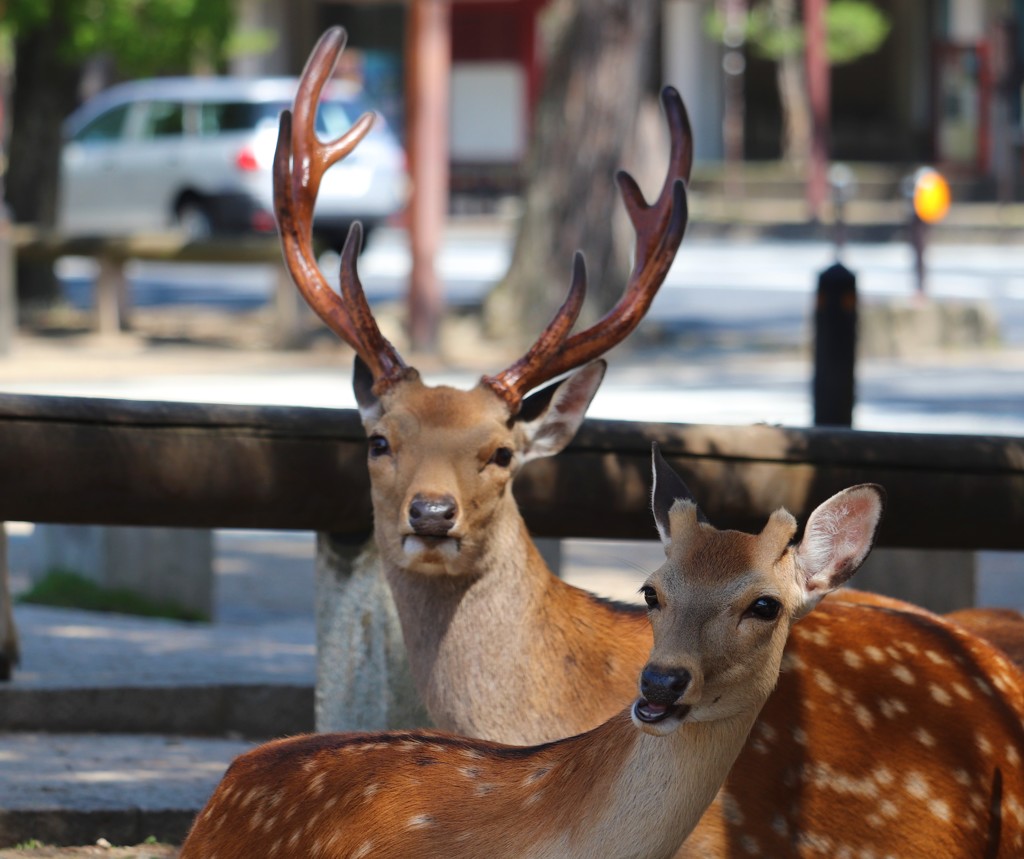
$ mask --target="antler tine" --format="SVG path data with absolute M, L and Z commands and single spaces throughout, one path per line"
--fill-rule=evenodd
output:
M 526 354 L 509 368 L 493 376 L 484 376 L 481 381 L 490 387 L 507 402 L 513 413 L 517 412 L 526 393 L 551 376 L 544 371 L 564 343 L 581 310 L 585 296 L 587 279 L 584 255 L 578 250 L 574 257 L 571 285 L 566 299 L 544 331 Z
M 647 312 L 673 261 L 684 234 L 688 218 L 686 187 L 693 161 L 692 131 L 686 109 L 678 92 L 671 86 L 662 90 L 662 101 L 671 139 L 668 171 L 658 197 L 653 204 L 647 204 L 635 180 L 626 171 L 620 171 L 617 179 L 626 209 L 636 234 L 636 241 L 633 266 L 623 295 L 614 307 L 594 325 L 569 337 L 553 348 L 545 350 L 550 359 L 541 365 L 537 359 L 528 373 L 519 369 L 536 350 L 537 346 L 510 368 L 483 380 L 516 408 L 524 395 L 533 387 L 595 359 L 619 343 L 634 330 Z M 541 337 L 549 337 L 550 326 Z
M 342 261 L 342 297 L 332 290 L 317 265 L 312 246 L 313 211 L 322 176 L 329 167 L 346 156 L 368 133 L 374 121 L 374 114 L 366 113 L 346 132 L 334 141 L 320 142 L 315 131 L 316 110 L 324 87 L 332 75 L 347 38 L 343 28 L 335 27 L 327 31 L 318 42 L 304 69 L 294 103 L 294 119 L 290 111 L 282 111 L 274 163 L 274 201 L 285 261 L 296 285 L 306 301 L 329 328 L 350 345 L 369 367 L 378 385 L 386 387 L 401 377 L 406 366 L 395 349 L 382 335 L 370 311 L 357 273 L 355 259 L 361 246 L 362 226 L 354 223 L 346 240 Z
M 626 288 L 618 303 L 600 320 L 589 328 L 571 336 L 547 370 L 551 378 L 595 359 L 625 339 L 643 319 L 669 270 L 683 238 L 688 220 L 688 204 L 686 188 L 693 162 L 693 145 L 692 130 L 687 112 L 678 91 L 666 86 L 662 92 L 662 102 L 671 138 L 669 167 L 659 196 L 653 204 L 647 204 L 637 184 L 630 174 L 622 170 L 617 177 L 621 194 L 636 235 L 634 262 Z

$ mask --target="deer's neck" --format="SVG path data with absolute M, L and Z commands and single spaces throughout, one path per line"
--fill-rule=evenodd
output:
M 649 625 L 641 613 L 625 612 L 620 622 L 616 610 L 557 579 L 544 564 L 517 512 L 496 522 L 479 552 L 478 574 L 471 579 L 413 575 L 384 560 L 384 569 L 398 609 L 413 676 L 430 716 L 440 728 L 465 735 L 518 744 L 535 744 L 589 730 L 625 706 L 635 693 L 637 673 L 651 647 Z
M 724 782 L 747 737 L 756 713 L 707 723 L 690 723 L 668 736 L 656 737 L 641 732 L 632 724 L 627 710 L 588 734 L 557 744 L 553 748 L 564 760 L 564 765 L 552 768 L 550 788 L 544 794 L 566 810 L 545 816 L 560 828 L 549 833 L 537 833 L 538 856 L 582 857 L 586 856 L 670 858 L 694 828 Z M 565 820 L 574 821 L 567 830 Z

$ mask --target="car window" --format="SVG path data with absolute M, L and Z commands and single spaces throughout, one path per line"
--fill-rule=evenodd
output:
M 219 103 L 204 103 L 199 106 L 199 129 L 201 134 L 210 135 L 225 132 L 251 130 L 259 123 L 261 105 L 243 102 L 221 102 Z
M 251 130 L 264 126 L 276 127 L 281 111 L 292 108 L 290 102 L 237 102 L 203 103 L 199 109 L 199 126 L 201 134 L 210 135 L 233 131 Z M 329 101 L 321 104 L 317 114 L 316 131 L 325 138 L 335 138 L 347 131 L 351 124 L 350 117 L 357 114 L 348 110 L 345 104 L 337 101 Z
M 142 138 L 162 137 L 179 135 L 183 134 L 183 106 L 176 102 L 150 102 L 145 105 L 139 133 Z
M 117 140 L 121 135 L 129 105 L 125 104 L 113 108 L 104 112 L 87 124 L 74 135 L 74 140 L 81 142 L 97 142 Z

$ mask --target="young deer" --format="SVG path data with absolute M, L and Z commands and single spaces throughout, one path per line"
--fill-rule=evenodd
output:
M 272 742 L 236 759 L 197 820 L 183 848 L 182 859 L 224 859 L 258 857 L 455 857 L 484 859 L 670 857 L 693 828 L 720 786 L 775 684 L 789 627 L 853 574 L 869 551 L 882 508 L 879 488 L 867 484 L 840 492 L 812 513 L 802 543 L 792 545 L 797 521 L 780 508 L 758 535 L 718 530 L 704 522 L 684 485 L 655 451 L 653 509 L 668 559 L 643 585 L 655 644 L 638 682 L 640 695 L 631 706 L 590 732 L 541 746 L 515 747 L 432 732 L 311 735 Z
M 357 352 L 355 389 L 368 436 L 375 529 L 383 570 L 398 609 L 414 679 L 435 725 L 445 730 L 507 743 L 532 744 L 590 730 L 620 711 L 634 695 L 637 674 L 651 649 L 651 629 L 641 609 L 601 601 L 553 576 L 534 547 L 511 493 L 511 482 L 526 461 L 559 452 L 575 433 L 602 378 L 605 365 L 596 359 L 635 328 L 667 271 L 686 225 L 685 179 L 689 172 L 691 145 L 683 107 L 671 90 L 664 99 L 673 140 L 670 172 L 657 202 L 648 208 L 628 176 L 619 179 L 638 236 L 634 269 L 623 299 L 604 321 L 570 337 L 564 311 L 521 361 L 469 391 L 426 386 L 381 335 L 362 294 L 356 270 L 357 230 L 343 254 L 341 299 L 333 293 L 316 266 L 310 233 L 313 204 L 322 170 L 349 151 L 370 126 L 366 117 L 339 141 L 319 144 L 311 125 L 319 92 L 341 50 L 344 35 L 332 30 L 312 54 L 296 99 L 295 124 L 283 115 L 275 175 L 276 202 L 287 263 L 301 292 L 329 326 Z M 984 855 L 992 837 L 985 821 L 1001 820 L 1003 849 L 1012 852 L 1024 829 L 1017 816 L 1022 712 L 1019 675 L 998 653 L 960 629 L 894 600 L 884 607 L 840 600 L 842 591 L 799 625 L 788 646 L 784 672 L 722 792 L 683 849 L 686 856 L 801 856 L 842 855 L 838 848 L 899 855 Z M 582 365 L 565 380 L 525 398 L 532 387 Z M 569 307 L 582 299 L 582 264 L 578 260 Z

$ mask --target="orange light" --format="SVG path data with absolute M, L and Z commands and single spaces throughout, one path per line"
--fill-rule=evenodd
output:
M 927 223 L 935 223 L 942 220 L 948 212 L 951 199 L 948 183 L 941 174 L 931 168 L 925 168 L 919 171 L 914 184 L 913 203 L 915 212 L 920 219 Z

